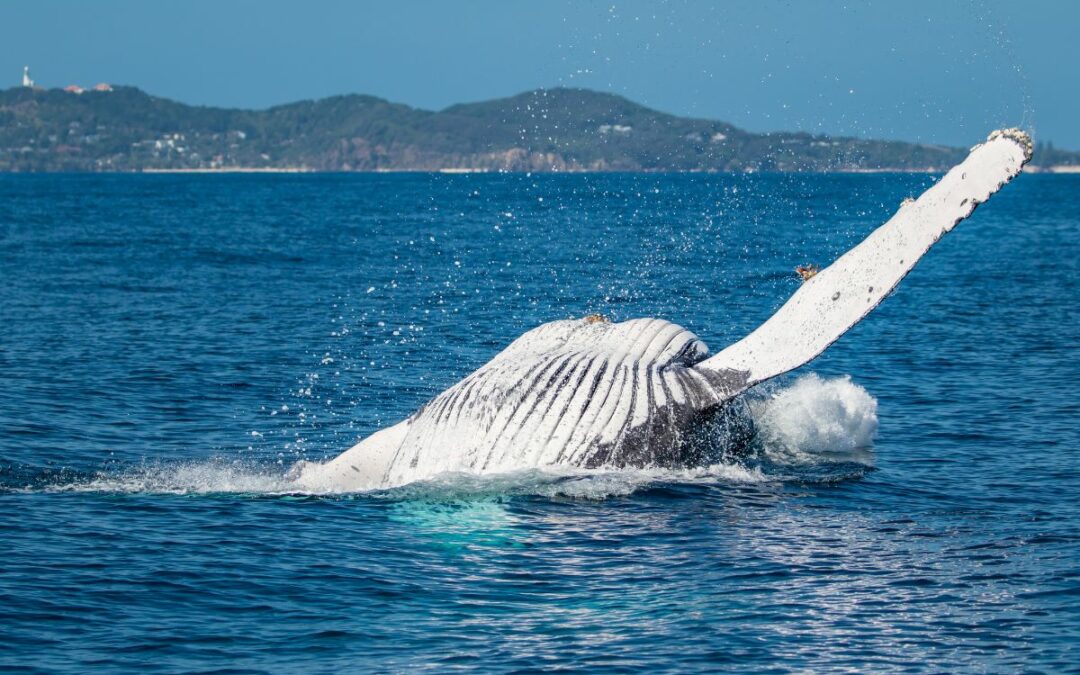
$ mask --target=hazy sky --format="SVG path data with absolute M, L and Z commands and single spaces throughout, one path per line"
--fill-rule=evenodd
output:
M 509 95 L 537 87 L 576 86 L 612 91 L 667 112 L 726 120 L 751 130 L 805 130 L 963 145 L 976 142 L 995 126 L 1022 124 L 1058 146 L 1080 150 L 1080 59 L 1073 50 L 1080 42 L 1080 3 L 1069 0 L 909 0 L 830 2 L 763 0 L 755 2 L 595 2 L 547 1 L 396 2 L 192 0 L 186 2 L 5 0 L 0 5 L 0 82 L 18 83 L 24 64 L 44 87 L 106 82 L 136 85 L 154 94 L 199 104 L 252 108 L 342 93 L 366 93 L 426 108 Z

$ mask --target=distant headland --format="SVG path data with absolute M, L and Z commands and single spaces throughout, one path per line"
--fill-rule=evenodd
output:
M 0 172 L 89 172 L 500 171 L 567 172 L 578 171 L 805 172 L 942 171 L 964 158 L 965 148 L 796 133 L 752 133 L 720 121 L 685 118 L 655 111 L 616 95 L 581 89 L 542 89 L 491 101 L 455 105 L 440 111 L 428 111 L 366 95 L 345 95 L 254 110 L 192 106 L 148 94 L 134 87 L 101 84 L 86 88 L 46 89 L 36 86 L 25 69 L 23 86 L 0 91 Z M 1032 165 L 1034 171 L 1080 171 L 1080 154 L 1039 144 Z

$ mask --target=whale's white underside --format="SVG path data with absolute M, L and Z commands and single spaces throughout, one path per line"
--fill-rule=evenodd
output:
M 662 319 L 636 319 L 615 324 L 585 320 L 553 321 L 525 333 L 485 365 L 424 405 L 408 419 L 377 432 L 326 464 L 300 463 L 295 472 L 301 487 L 322 490 L 355 490 L 399 485 L 451 471 L 484 473 L 556 466 L 601 467 L 685 465 L 689 440 L 699 423 L 747 388 L 809 362 L 877 306 L 935 243 L 1020 171 L 1031 155 L 1031 138 L 1017 129 L 994 133 L 916 201 L 906 201 L 892 219 L 803 285 L 770 319 L 744 338 L 711 357 L 705 344 L 692 332 Z

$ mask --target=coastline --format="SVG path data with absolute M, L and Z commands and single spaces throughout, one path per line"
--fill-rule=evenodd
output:
M 308 167 L 218 167 L 214 168 L 145 168 L 133 173 L 154 174 L 290 174 L 313 173 L 373 174 L 398 173 L 479 174 L 558 174 L 631 173 L 654 174 L 729 174 L 782 173 L 799 173 L 825 175 L 836 174 L 937 174 L 944 173 L 946 169 L 935 167 L 909 168 L 848 168 L 820 171 L 764 171 L 751 169 L 740 171 L 724 171 L 693 169 L 685 170 L 644 169 L 631 171 L 601 171 L 572 168 L 532 171 L 497 169 L 477 167 L 405 168 L 381 168 L 357 170 L 321 170 Z M 1080 174 L 1080 165 L 1029 166 L 1024 167 L 1024 173 L 1035 174 Z M 86 173 L 126 173 L 121 171 L 85 172 Z M 0 174 L 15 174 L 24 172 L 0 172 Z M 43 173 L 65 173 L 61 172 L 38 172 Z
M 216 174 L 239 173 L 312 173 L 314 170 L 304 167 L 216 167 L 214 168 L 145 168 L 134 173 L 163 174 Z
M 1031 166 L 1025 167 L 1025 172 L 1032 173 L 1070 174 L 1080 174 L 1080 165 L 1053 165 L 1049 166 Z
M 747 169 L 739 171 L 726 171 L 695 169 L 643 169 L 619 171 L 587 169 L 575 167 L 566 167 L 543 170 L 521 170 L 495 169 L 484 167 L 447 167 L 385 168 L 338 170 L 329 170 L 300 166 L 272 167 L 182 167 L 170 168 L 154 167 L 128 171 L 120 170 L 92 171 L 20 171 L 0 170 L 0 176 L 7 175 L 118 174 L 184 174 L 191 175 L 206 174 L 211 175 L 234 174 L 391 174 L 395 173 L 434 174 L 680 174 L 800 174 L 833 175 L 856 174 L 944 174 L 946 169 L 935 167 L 907 168 L 867 168 L 851 167 L 828 170 L 784 171 Z M 1029 165 L 1024 168 L 1024 174 L 1039 174 L 1074 175 L 1080 174 L 1080 165 L 1055 165 L 1045 166 Z

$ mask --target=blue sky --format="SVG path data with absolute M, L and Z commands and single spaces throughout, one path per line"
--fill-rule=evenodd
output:
M 108 82 L 135 85 L 155 94 L 191 103 L 237 107 L 257 107 L 342 93 L 366 93 L 426 108 L 509 95 L 537 87 L 578 86 L 614 92 L 667 112 L 725 120 L 751 130 L 801 130 L 963 145 L 979 141 L 991 127 L 1022 124 L 1056 146 L 1080 150 L 1080 59 L 1073 51 L 1080 39 L 1080 3 L 1067 0 L 968 0 L 835 2 L 763 0 L 756 2 L 592 2 L 548 1 L 396 2 L 189 0 L 185 2 L 6 0 L 0 5 L 0 82 L 18 83 L 24 64 L 45 87 Z

